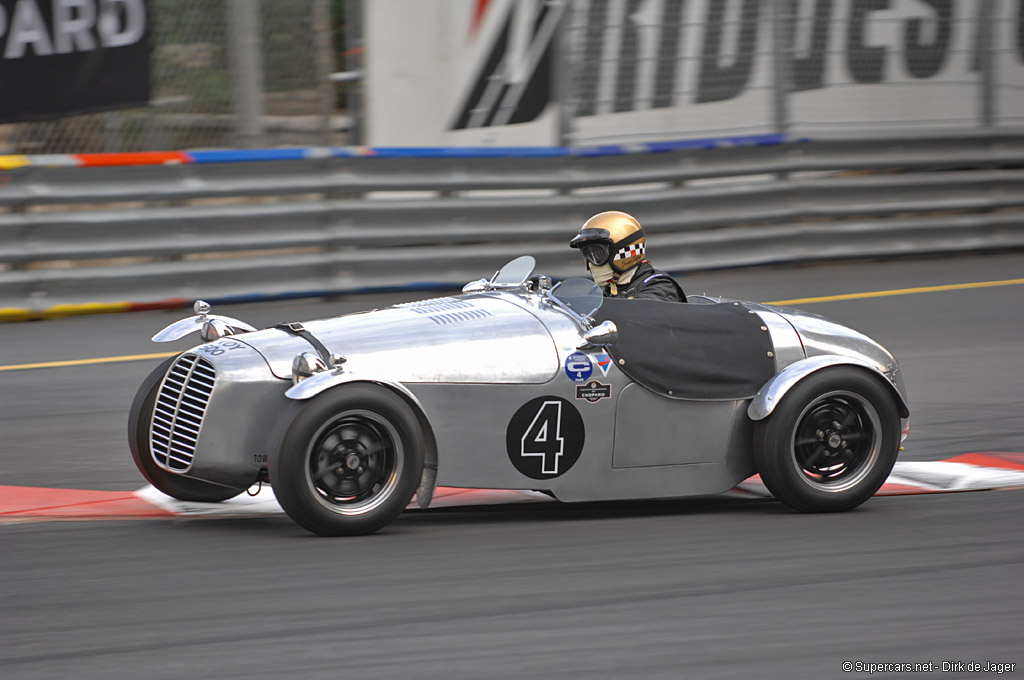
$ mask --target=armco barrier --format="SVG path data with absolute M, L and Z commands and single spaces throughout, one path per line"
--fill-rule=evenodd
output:
M 608 209 L 630 210 L 645 224 L 656 265 L 673 272 L 773 263 L 1024 247 L 1024 136 L 988 135 L 935 139 L 890 139 L 808 142 L 768 136 L 582 149 L 288 149 L 150 154 L 0 157 L 0 300 L 0 320 L 181 305 L 192 299 L 242 300 L 394 289 L 445 289 L 490 273 L 513 255 L 533 253 L 543 271 L 559 277 L 584 273 L 566 242 L 590 214 Z

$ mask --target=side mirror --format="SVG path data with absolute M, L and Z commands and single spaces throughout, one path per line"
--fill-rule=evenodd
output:
M 616 324 L 609 320 L 607 320 L 586 332 L 583 337 L 584 342 L 577 346 L 577 349 L 592 349 L 603 346 L 609 346 L 615 344 L 618 339 L 618 332 Z

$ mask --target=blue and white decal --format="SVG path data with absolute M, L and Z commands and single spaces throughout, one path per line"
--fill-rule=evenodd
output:
M 607 376 L 609 370 L 612 363 L 612 359 L 610 355 L 604 351 L 595 355 L 594 358 L 603 375 Z
M 589 357 L 585 354 L 579 352 L 575 352 L 566 358 L 564 367 L 566 375 L 572 380 L 577 383 L 584 383 L 589 379 L 593 371 L 593 365 Z

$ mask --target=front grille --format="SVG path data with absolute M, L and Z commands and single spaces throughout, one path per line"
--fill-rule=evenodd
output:
M 204 417 L 215 382 L 216 371 L 210 362 L 193 354 L 184 354 L 176 360 L 165 377 L 158 393 L 154 409 L 150 440 L 152 454 L 156 464 L 167 470 L 179 473 L 188 471 L 192 464 L 199 435 Z

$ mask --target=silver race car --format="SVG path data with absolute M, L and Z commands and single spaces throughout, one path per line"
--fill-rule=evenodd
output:
M 283 324 L 259 331 L 239 321 L 210 313 L 209 304 L 196 302 L 196 315 L 167 326 L 153 340 L 172 341 L 198 331 L 203 343 L 163 363 L 143 383 L 130 410 L 129 439 L 134 460 L 145 478 L 163 493 L 187 501 L 222 501 L 259 482 L 270 483 L 282 508 L 301 526 L 323 536 L 374 532 L 393 520 L 416 496 L 419 506 L 428 508 L 435 486 L 537 490 L 563 501 L 659 498 L 720 493 L 757 472 L 777 499 L 802 512 L 845 511 L 867 501 L 887 478 L 910 424 L 905 387 L 893 355 L 866 336 L 816 315 L 754 303 L 698 297 L 686 303 L 605 299 L 592 281 L 572 278 L 554 286 L 546 276 L 532 276 L 535 260 L 527 256 L 511 261 L 491 278 L 467 284 L 462 294 L 304 323 Z

